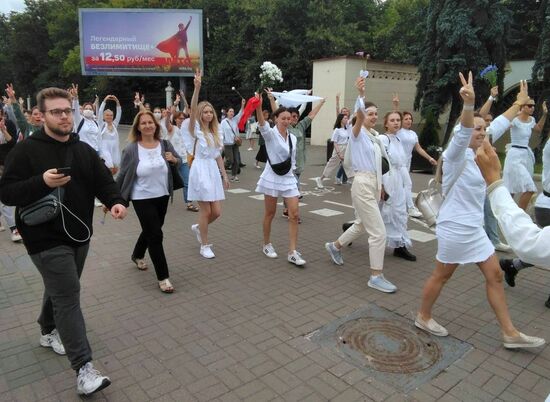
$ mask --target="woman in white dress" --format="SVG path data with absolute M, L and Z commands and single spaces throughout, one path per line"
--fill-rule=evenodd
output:
M 257 123 L 255 118 L 253 116 L 247 120 L 245 132 L 246 132 L 245 138 L 249 141 L 249 146 L 247 150 L 252 151 L 254 147 L 254 143 L 257 136 L 258 123 Z
M 277 254 L 270 240 L 271 224 L 276 212 L 278 198 L 282 197 L 286 204 L 288 211 L 289 237 L 289 248 L 287 260 L 299 267 L 307 263 L 296 249 L 298 233 L 298 219 L 299 215 L 298 200 L 299 195 L 298 184 L 293 172 L 296 167 L 296 154 L 297 138 L 287 130 L 291 123 L 291 115 L 286 107 L 278 107 L 273 114 L 275 125 L 272 129 L 265 119 L 259 101 L 256 112 L 260 133 L 265 142 L 267 161 L 260 177 L 255 191 L 264 194 L 264 202 L 265 210 L 263 224 L 263 234 L 264 244 L 262 249 L 264 254 L 270 258 L 277 258 Z M 262 99 L 257 93 L 256 98 Z
M 525 211 L 531 198 L 538 190 L 533 180 L 535 157 L 529 146 L 529 142 L 532 132 L 540 133 L 544 126 L 546 120 L 547 112 L 546 103 L 543 104 L 543 115 L 538 124 L 532 116 L 534 110 L 535 104 L 534 100 L 529 98 L 524 105 L 521 105 L 520 112 L 512 122 L 510 131 L 511 135 L 511 142 L 508 146 L 503 172 L 503 179 L 505 185 L 512 195 L 520 192 L 520 197 L 518 203 L 519 207 Z
M 386 227 L 387 246 L 394 249 L 393 255 L 410 261 L 416 261 L 416 257 L 408 249 L 412 244 L 407 232 L 407 198 L 411 187 L 410 178 L 407 167 L 407 163 L 408 159 L 397 133 L 401 126 L 401 112 L 393 111 L 387 113 L 384 118 L 384 127 L 386 131 L 385 135 L 380 136 L 381 142 L 384 146 L 390 162 L 390 169 L 387 173 L 383 175 L 382 181 L 386 195 L 385 199 L 381 205 L 382 218 Z
M 471 71 L 467 81 L 460 72 L 460 79 L 463 85 L 459 92 L 464 102 L 460 123 L 455 129 L 455 133 L 443 155 L 443 179 L 442 188 L 446 198 L 438 214 L 436 232 L 438 243 L 435 270 L 427 281 L 424 287 L 421 307 L 415 320 L 415 326 L 438 336 L 448 336 L 447 330 L 432 318 L 432 308 L 445 284 L 460 264 L 476 263 L 485 277 L 487 297 L 501 328 L 504 348 L 536 347 L 544 345 L 544 339 L 524 335 L 515 328 L 511 320 L 503 287 L 503 277 L 494 249 L 483 228 L 483 207 L 486 194 L 486 183 L 474 159 L 476 151 L 486 138 L 486 124 L 483 118 L 474 116 L 474 108 L 475 96 Z M 509 127 L 509 122 L 517 112 L 517 106 L 513 106 L 492 122 L 490 128 L 492 133 L 505 131 Z M 522 89 L 518 95 L 518 101 L 524 100 L 527 96 L 526 88 L 522 84 Z
M 113 95 L 107 95 L 104 99 L 99 108 L 98 115 L 98 123 L 101 134 L 100 156 L 113 175 L 116 175 L 120 167 L 120 162 L 121 156 L 119 144 L 119 137 L 117 129 L 121 118 L 122 109 L 119 101 L 117 97 Z M 116 117 L 111 109 L 105 109 L 107 100 L 110 100 L 116 102 Z
M 213 106 L 207 101 L 198 102 L 198 97 L 201 85 L 201 72 L 197 71 L 194 78 L 194 90 L 191 105 L 191 111 L 188 128 L 193 144 L 186 149 L 194 148 L 194 159 L 189 172 L 189 180 L 188 199 L 198 201 L 199 205 L 199 221 L 191 227 L 201 245 L 200 254 L 206 258 L 214 258 L 215 256 L 208 241 L 208 225 L 221 216 L 221 200 L 225 200 L 224 189 L 229 189 L 229 183 L 221 155 L 221 150 L 223 146 L 223 137 L 220 132 L 217 117 Z
M 324 186 L 322 182 L 324 178 L 333 176 L 338 168 L 339 169 L 342 164 L 349 139 L 350 130 L 346 127 L 348 127 L 349 118 L 347 114 L 341 113 L 338 115 L 334 125 L 334 130 L 331 139 L 334 145 L 334 148 L 331 157 L 327 162 L 322 174 L 320 177 L 315 178 L 316 184 L 318 188 L 322 189 Z
M 411 129 L 413 122 L 413 117 L 410 112 L 404 111 L 402 114 L 402 126 L 397 133 L 397 137 L 401 140 L 401 144 L 407 156 L 407 171 L 410 172 L 411 163 L 413 150 L 426 159 L 431 165 L 436 166 L 438 162 L 426 152 L 419 143 L 417 133 Z M 415 206 L 412 197 L 412 180 L 408 181 L 411 185 L 407 191 L 407 206 L 408 214 L 412 217 L 422 217 L 421 213 Z

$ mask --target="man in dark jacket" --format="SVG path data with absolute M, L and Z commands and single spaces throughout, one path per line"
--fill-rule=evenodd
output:
M 94 206 L 94 197 L 98 197 L 110 211 L 115 220 L 125 218 L 126 212 L 118 187 L 114 182 L 110 173 L 93 149 L 72 132 L 73 122 L 70 97 L 67 91 L 57 88 L 46 88 L 37 95 L 38 107 L 44 115 L 44 127 L 14 147 L 6 159 L 4 174 L 0 180 L 0 198 L 3 203 L 16 206 L 16 223 L 30 257 L 42 276 L 45 288 L 42 309 L 38 320 L 42 333 L 40 344 L 68 357 L 72 367 L 77 373 L 77 390 L 79 394 L 89 395 L 109 385 L 111 380 L 93 368 L 91 351 L 86 334 L 84 319 L 80 307 L 80 278 L 89 247 L 89 240 L 92 234 L 92 222 Z M 21 220 L 20 208 L 30 204 L 53 192 L 62 195 L 63 208 L 58 216 L 44 223 L 30 226 Z M 60 174 L 58 168 L 65 168 Z

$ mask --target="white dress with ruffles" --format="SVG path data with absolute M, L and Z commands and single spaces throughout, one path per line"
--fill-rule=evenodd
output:
M 516 117 L 512 121 L 510 130 L 511 136 L 511 142 L 507 147 L 507 152 L 504 165 L 503 174 L 504 183 L 510 193 L 537 192 L 537 188 L 533 180 L 535 158 L 533 153 L 529 146 L 529 142 L 533 128 L 536 124 L 535 119 L 531 117 L 528 122 L 523 122 Z
M 216 147 L 214 141 L 214 136 L 210 133 L 204 134 L 200 129 L 200 125 L 196 123 L 194 133 L 197 139 L 194 157 L 189 174 L 188 193 L 187 200 L 210 202 L 224 200 L 225 198 L 222 180 L 218 165 L 216 160 L 221 154 L 220 148 Z M 188 151 L 193 149 L 195 139 L 190 135 L 189 131 L 184 128 L 184 140 Z M 216 133 L 219 138 L 219 143 L 223 145 L 223 135 Z M 210 137 L 207 143 L 206 136 Z
M 399 138 L 395 135 L 379 135 L 380 140 L 383 145 L 390 160 L 390 170 L 381 177 L 385 192 L 390 196 L 387 201 L 382 202 L 381 207 L 381 214 L 386 228 L 387 246 L 391 248 L 407 247 L 411 247 L 412 243 L 407 232 L 407 202 L 408 192 L 411 185 L 407 167 L 408 158 Z
M 299 196 L 299 192 L 296 178 L 292 172 L 296 167 L 296 152 L 297 140 L 295 136 L 288 132 L 286 139 L 280 134 L 276 126 L 272 128 L 265 122 L 263 126 L 259 126 L 260 132 L 265 142 L 266 150 L 269 160 L 264 169 L 260 177 L 255 191 L 273 197 L 282 197 L 287 198 Z M 272 169 L 270 163 L 277 164 L 285 161 L 289 155 L 289 139 L 292 141 L 291 168 L 285 175 L 277 175 Z

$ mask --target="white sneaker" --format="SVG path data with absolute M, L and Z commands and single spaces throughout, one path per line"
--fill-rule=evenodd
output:
M 334 184 L 337 185 L 342 185 L 342 179 L 338 178 L 336 178 Z
M 367 284 L 370 287 L 385 293 L 392 293 L 396 291 L 397 287 L 385 278 L 383 274 L 380 274 L 375 276 L 371 275 L 369 280 Z
M 215 256 L 211 248 L 211 245 L 201 245 L 200 252 L 201 255 L 205 258 L 210 259 L 215 257 Z
M 545 339 L 526 335 L 520 332 L 518 337 L 510 337 L 503 334 L 503 346 L 508 349 L 519 348 L 532 348 L 541 346 L 545 344 Z
M 190 226 L 192 227 L 191 228 L 194 233 L 195 233 L 197 240 L 200 243 L 198 244 L 202 244 L 202 241 L 199 226 L 198 224 L 194 224 Z
M 254 149 L 251 147 L 250 147 L 246 150 L 251 151 Z
M 512 248 L 508 245 L 504 243 L 500 242 L 494 245 L 495 250 L 502 252 L 508 252 L 512 251 Z
M 448 335 L 446 328 L 439 324 L 432 318 L 427 321 L 423 320 L 418 313 L 416 317 L 414 323 L 416 327 L 428 332 L 433 335 L 443 337 Z
M 318 177 L 314 178 L 314 179 L 316 183 L 317 188 L 322 189 L 324 188 L 324 185 L 323 185 L 321 177 Z
M 414 206 L 408 209 L 408 215 L 411 217 L 417 218 L 421 218 L 423 216 L 421 212 Z
M 263 253 L 269 258 L 277 258 L 278 256 L 271 242 L 268 244 L 263 246 Z
M 18 242 L 22 240 L 22 238 L 18 231 L 18 229 L 14 229 L 12 232 L 11 236 L 11 240 L 14 242 Z
M 82 395 L 88 396 L 92 394 L 105 388 L 111 384 L 110 377 L 102 376 L 100 372 L 94 368 L 92 363 L 88 362 L 83 366 L 79 369 L 77 380 L 77 394 Z
M 95 207 L 101 207 L 103 205 L 101 201 L 96 198 L 95 197 L 94 203 Z
M 297 266 L 302 266 L 306 264 L 306 261 L 302 258 L 300 253 L 295 250 L 290 254 L 287 256 L 288 262 L 295 264 Z
M 65 349 L 59 336 L 57 329 L 54 329 L 50 334 L 42 335 L 40 338 L 40 345 L 44 347 L 51 347 L 55 353 L 61 355 L 65 355 L 66 353 Z

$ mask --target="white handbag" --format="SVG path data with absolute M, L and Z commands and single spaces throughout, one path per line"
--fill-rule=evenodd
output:
M 442 193 L 441 185 L 442 179 L 442 157 L 440 157 L 436 171 L 435 178 L 430 179 L 427 189 L 419 192 L 416 198 L 415 203 L 416 208 L 421 212 L 425 221 L 430 228 L 435 225 L 440 210 L 446 198 Z M 467 162 L 465 159 L 458 175 L 454 179 L 447 191 L 447 195 L 453 186 L 464 171 Z

